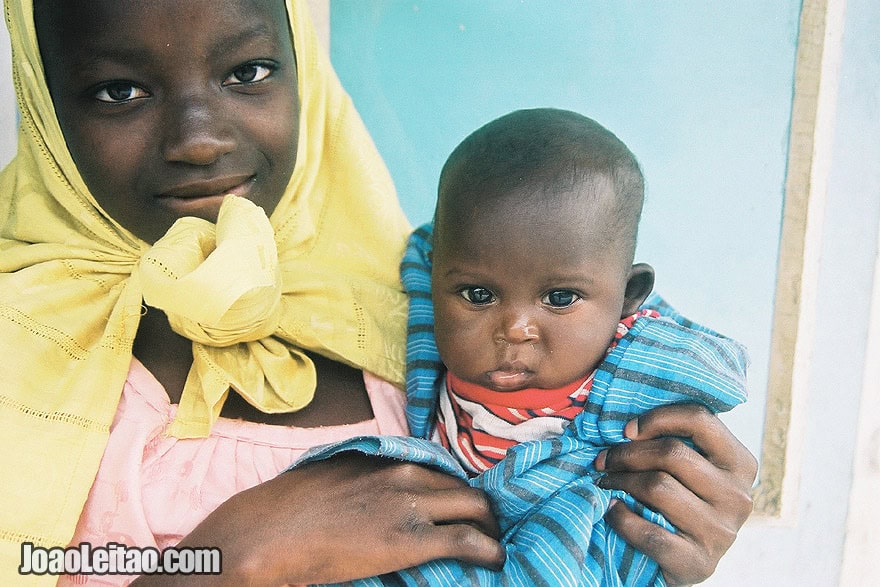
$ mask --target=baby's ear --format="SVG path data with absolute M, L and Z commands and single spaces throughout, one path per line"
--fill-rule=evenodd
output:
M 639 308 L 653 289 L 654 283 L 654 270 L 649 264 L 643 263 L 639 263 L 632 266 L 626 285 L 624 303 L 620 318 L 624 318 L 637 312 Z

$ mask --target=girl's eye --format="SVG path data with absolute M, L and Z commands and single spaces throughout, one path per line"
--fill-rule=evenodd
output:
M 460 295 L 463 297 L 469 302 L 476 305 L 484 305 L 494 301 L 494 296 L 491 291 L 481 287 L 468 287 L 460 291 Z
M 266 64 L 250 63 L 242 66 L 233 71 L 230 75 L 224 82 L 225 85 L 233 85 L 252 84 L 264 80 L 274 72 L 274 68 Z
M 95 98 L 99 101 L 107 103 L 122 103 L 149 96 L 146 91 L 128 82 L 116 82 L 107 84 L 97 91 Z
M 555 308 L 564 308 L 570 306 L 580 299 L 579 295 L 569 290 L 555 290 L 546 294 L 542 299 L 542 303 L 549 305 Z

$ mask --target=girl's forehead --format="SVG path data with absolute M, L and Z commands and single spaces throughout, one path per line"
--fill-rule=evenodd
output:
M 66 44 L 101 39 L 124 45 L 134 35 L 143 38 L 152 35 L 157 39 L 186 38 L 211 28 L 212 21 L 224 21 L 228 27 L 262 20 L 267 23 L 282 25 L 287 21 L 286 8 L 283 0 L 148 0 L 34 0 L 35 25 L 42 39 L 50 34 Z
M 95 76 L 124 75 L 130 66 L 143 73 L 173 75 L 173 71 L 185 72 L 189 68 L 202 64 L 222 70 L 241 51 L 251 47 L 252 52 L 291 52 L 293 45 L 285 3 L 279 0 L 36 0 L 35 21 L 40 50 L 49 81 L 69 79 L 71 84 L 81 85 Z

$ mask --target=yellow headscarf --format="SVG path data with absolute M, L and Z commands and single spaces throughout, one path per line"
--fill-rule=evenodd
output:
M 364 127 L 318 44 L 302 0 L 288 0 L 287 7 L 294 38 L 301 104 L 298 156 L 288 189 L 270 219 L 252 203 L 232 196 L 225 199 L 217 225 L 194 218 L 181 219 L 151 248 L 102 212 L 83 182 L 66 147 L 44 79 L 30 1 L 6 0 L 5 11 L 13 49 L 13 76 L 21 117 L 18 154 L 0 176 L 0 472 L 0 583 L 8 585 L 19 563 L 20 544 L 67 545 L 95 476 L 129 366 L 132 346 L 144 300 L 168 313 L 174 329 L 193 340 L 194 362 L 171 433 L 183 437 L 207 435 L 230 385 L 265 412 L 293 411 L 311 401 L 315 380 L 313 363 L 298 349 L 311 350 L 402 385 L 406 302 L 399 286 L 397 267 L 409 228 L 396 200 L 391 180 Z

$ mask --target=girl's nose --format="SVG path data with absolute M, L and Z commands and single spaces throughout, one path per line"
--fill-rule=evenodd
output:
M 539 329 L 533 318 L 526 312 L 514 312 L 507 316 L 502 321 L 496 335 L 496 342 L 502 342 L 508 344 L 512 344 L 533 343 L 539 341 Z
M 233 132 L 219 104 L 219 99 L 189 99 L 182 100 L 179 105 L 170 107 L 170 112 L 166 119 L 165 138 L 163 146 L 163 155 L 166 161 L 203 166 L 210 165 L 235 148 Z

